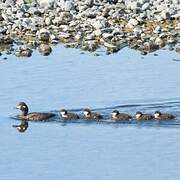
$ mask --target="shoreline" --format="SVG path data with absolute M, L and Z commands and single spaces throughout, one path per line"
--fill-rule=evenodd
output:
M 129 1 L 121 0 L 98 1 L 90 0 L 85 0 L 83 3 L 76 0 L 65 0 L 54 1 L 44 0 L 34 1 L 28 4 L 24 4 L 24 1 L 19 1 L 7 0 L 4 2 L 0 2 L 0 52 L 4 51 L 8 54 L 13 54 L 17 56 L 31 57 L 33 49 L 37 49 L 44 55 L 49 55 L 52 51 L 51 45 L 54 44 L 63 43 L 67 47 L 79 48 L 85 51 L 95 51 L 101 47 L 106 49 L 107 54 L 118 52 L 121 49 L 126 46 L 139 51 L 144 55 L 162 48 L 167 45 L 169 45 L 171 49 L 179 53 L 180 51 L 180 46 L 175 46 L 180 40 L 179 33 L 180 35 L 180 4 L 178 0 L 171 1 L 171 0 L 160 1 L 155 2 L 148 0 Z M 13 44 L 18 46 L 14 49 Z

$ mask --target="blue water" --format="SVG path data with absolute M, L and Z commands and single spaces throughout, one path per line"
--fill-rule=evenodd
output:
M 0 179 L 5 180 L 15 180 L 24 179 L 29 180 L 36 179 L 41 180 L 58 179 L 69 180 L 97 180 L 116 180 L 123 179 L 130 180 L 134 178 L 141 180 L 175 180 L 180 178 L 180 158 L 179 154 L 180 146 L 180 136 L 179 132 L 180 124 L 180 85 L 179 81 L 180 73 L 180 62 L 174 60 L 180 57 L 173 51 L 162 50 L 158 51 L 158 56 L 154 56 L 153 53 L 143 57 L 139 52 L 125 48 L 117 54 L 107 55 L 100 51 L 101 56 L 95 56 L 89 53 L 81 54 L 81 51 L 74 49 L 67 49 L 62 46 L 57 46 L 49 57 L 44 57 L 35 52 L 31 58 L 17 58 L 9 55 L 7 60 L 3 60 L 4 55 L 0 57 L 0 136 Z M 153 113 L 156 109 L 175 114 L 177 117 L 175 121 L 158 123 L 157 122 L 139 123 L 134 122 L 125 124 L 91 123 L 70 123 L 64 124 L 59 122 L 37 123 L 30 122 L 29 127 L 25 133 L 18 133 L 11 125 L 20 123 L 8 117 L 14 115 L 20 112 L 12 108 L 20 101 L 25 101 L 29 106 L 31 111 L 51 111 L 58 112 L 59 109 L 66 108 L 80 113 L 83 108 L 88 107 L 101 113 L 108 117 L 111 111 L 116 109 L 133 114 L 138 110 Z

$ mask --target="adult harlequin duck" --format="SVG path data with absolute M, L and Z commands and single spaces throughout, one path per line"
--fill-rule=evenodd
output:
M 98 114 L 100 113 L 93 112 L 89 109 L 84 109 L 83 113 L 85 118 L 88 120 L 98 120 L 103 118 L 102 115 Z
M 25 132 L 27 130 L 28 126 L 28 121 L 24 120 L 22 120 L 20 125 L 13 125 L 12 127 L 16 128 L 18 132 Z
M 153 115 L 149 114 L 143 114 L 143 113 L 139 111 L 135 113 L 137 114 L 135 116 L 137 121 L 138 120 L 150 120 L 154 119 Z
M 176 117 L 174 115 L 166 113 L 161 113 L 160 111 L 156 111 L 154 114 L 154 118 L 157 120 L 168 120 L 173 119 Z
M 79 119 L 79 116 L 77 114 L 70 112 L 66 111 L 68 110 L 63 109 L 61 111 L 60 109 L 60 114 L 62 118 L 68 120 L 75 119 Z
M 27 103 L 21 102 L 16 106 L 16 109 L 18 109 L 22 112 L 18 117 L 21 119 L 33 121 L 43 121 L 47 120 L 52 117 L 56 115 L 53 113 L 48 113 L 36 112 L 28 113 L 28 109 L 29 110 L 27 105 L 25 104 Z
M 118 112 L 120 111 L 114 110 L 112 113 L 112 114 L 111 118 L 116 121 L 126 121 L 132 119 L 132 116 L 128 115 L 130 114 L 122 113 Z

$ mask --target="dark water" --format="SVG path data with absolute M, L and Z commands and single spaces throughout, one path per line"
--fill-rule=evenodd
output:
M 25 180 L 37 179 L 50 180 L 48 179 L 79 180 L 92 180 L 96 179 L 101 180 L 131 179 L 135 177 L 141 180 L 149 179 L 158 180 L 171 180 L 179 179 L 180 175 L 179 169 L 180 163 L 179 151 L 180 147 L 180 136 L 179 132 L 180 124 L 180 64 L 177 60 L 179 57 L 177 53 L 172 51 L 162 50 L 158 51 L 158 56 L 154 56 L 153 53 L 146 56 L 142 56 L 136 51 L 125 48 L 117 54 L 107 56 L 100 51 L 101 56 L 94 56 L 88 53 L 82 54 L 79 50 L 73 49 L 66 49 L 61 46 L 57 46 L 49 57 L 44 57 L 36 53 L 30 58 L 16 58 L 9 55 L 7 60 L 3 60 L 4 55 L 0 57 L 0 80 L 1 84 L 0 93 L 0 142 L 1 146 L 0 151 L 0 179 L 6 180 L 27 179 Z M 79 113 L 86 107 L 90 108 L 103 114 L 105 118 L 105 122 L 95 123 L 86 123 L 82 120 L 75 122 L 61 123 L 57 115 L 53 122 L 43 123 L 36 123 L 30 122 L 29 127 L 25 133 L 19 133 L 11 126 L 20 122 L 9 117 L 20 113 L 12 108 L 20 101 L 25 101 L 29 106 L 31 111 L 52 111 L 58 114 L 58 110 L 64 108 Z M 159 122 L 155 121 L 138 123 L 134 120 L 128 123 L 111 123 L 109 117 L 110 113 L 115 109 L 134 115 L 136 111 L 140 111 L 151 113 L 158 110 L 176 115 L 176 119 L 172 121 L 167 121 Z

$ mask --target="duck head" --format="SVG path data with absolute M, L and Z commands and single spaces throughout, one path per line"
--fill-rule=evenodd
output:
M 116 118 L 119 114 L 119 111 L 118 110 L 114 110 L 111 114 L 112 114 L 112 118 Z
M 83 113 L 85 117 L 86 117 L 90 116 L 91 112 L 90 109 L 84 109 Z
M 162 113 L 159 111 L 155 111 L 154 116 L 156 118 L 160 117 Z
M 16 109 L 19 109 L 22 113 L 23 116 L 26 116 L 28 113 L 28 106 L 25 104 L 27 103 L 21 102 L 17 104 Z
M 137 111 L 135 116 L 137 120 L 138 119 L 144 114 L 142 112 L 138 111 Z

